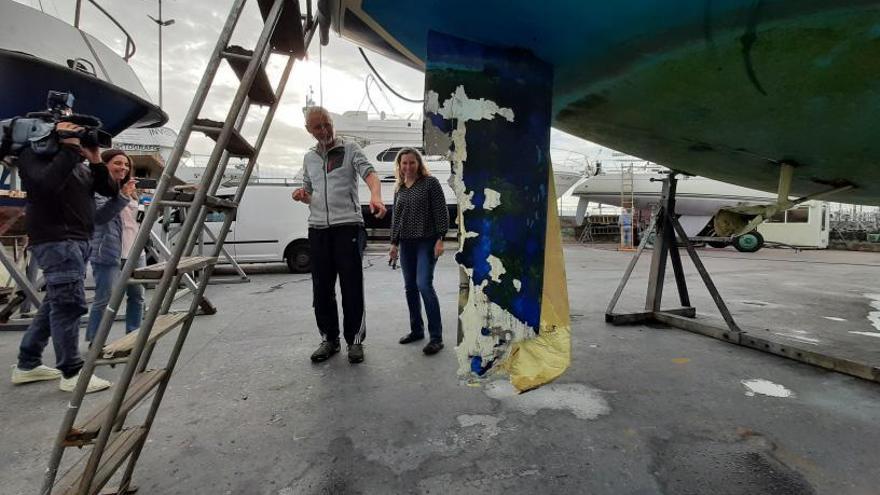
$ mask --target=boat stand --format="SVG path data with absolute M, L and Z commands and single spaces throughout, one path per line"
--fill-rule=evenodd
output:
M 869 357 L 854 357 L 837 352 L 834 347 L 818 349 L 775 338 L 769 329 L 754 328 L 744 329 L 738 326 L 734 320 L 692 244 L 675 216 L 675 197 L 677 180 L 673 171 L 664 179 L 661 206 L 650 227 L 642 237 L 640 244 L 606 310 L 605 321 L 615 326 L 637 324 L 658 323 L 711 337 L 819 367 L 880 383 L 880 366 Z M 641 255 L 652 236 L 654 244 L 645 308 L 644 312 L 630 313 L 615 313 L 614 309 Z M 685 248 L 716 305 L 724 321 L 722 325 L 707 318 L 698 318 L 695 308 L 691 305 L 679 254 L 679 245 Z M 661 306 L 667 259 L 671 259 L 681 307 L 663 310 Z
M 735 322 L 708 273 L 675 215 L 675 197 L 677 184 L 676 173 L 671 171 L 663 181 L 661 205 L 649 228 L 642 236 L 640 244 L 606 310 L 605 321 L 614 325 L 624 325 L 656 322 L 740 344 L 742 332 Z M 696 319 L 696 309 L 691 305 L 678 245 L 684 246 L 724 320 L 726 327 L 706 325 Z M 644 249 L 652 237 L 654 245 L 645 306 L 645 311 L 636 313 L 614 313 L 614 309 Z M 671 260 L 681 307 L 663 310 L 661 305 L 667 261 Z

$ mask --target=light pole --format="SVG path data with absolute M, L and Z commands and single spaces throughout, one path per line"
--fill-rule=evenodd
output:
M 174 19 L 162 20 L 162 0 L 158 0 L 158 18 L 155 18 L 149 15 L 147 16 L 158 25 L 159 33 L 159 58 L 158 67 L 159 106 L 161 110 L 163 106 L 163 85 L 162 80 L 163 64 L 162 60 L 163 54 L 163 36 L 162 31 L 164 27 L 174 24 L 175 20 Z

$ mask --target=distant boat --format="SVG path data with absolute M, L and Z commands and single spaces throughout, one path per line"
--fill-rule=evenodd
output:
M 157 105 L 152 103 L 146 91 L 127 61 L 135 51 L 135 44 L 123 29 L 126 39 L 126 52 L 120 55 L 91 35 L 54 17 L 11 0 L 0 0 L 0 75 L 0 119 L 23 115 L 29 112 L 45 110 L 47 93 L 51 90 L 70 92 L 75 96 L 74 109 L 76 113 L 92 115 L 102 120 L 104 129 L 114 135 L 127 128 L 162 126 L 169 118 Z M 122 28 L 111 16 L 112 21 Z
M 23 116 L 31 112 L 46 111 L 47 96 L 50 90 L 69 92 L 75 96 L 73 112 L 97 117 L 103 122 L 103 129 L 114 135 L 126 128 L 160 126 L 168 120 L 166 113 L 151 102 L 146 91 L 127 61 L 135 53 L 134 43 L 126 32 L 126 51 L 121 56 L 89 34 L 56 18 L 24 5 L 8 0 L 0 0 L 0 107 L 0 119 Z M 0 226 L 4 227 L 3 235 L 24 235 L 23 209 L 26 199 L 25 193 L 17 190 L 14 171 L 4 167 L 0 188 Z M 111 21 L 122 27 L 108 14 Z
M 774 194 L 725 183 L 703 177 L 680 176 L 677 183 L 676 202 L 676 212 L 680 215 L 679 220 L 689 236 L 705 235 L 711 232 L 713 216 L 722 208 L 767 204 L 777 199 Z M 779 213 L 757 229 L 766 241 L 791 245 L 824 248 L 828 246 L 828 208 L 823 202 L 811 201 L 787 211 Z M 571 190 L 571 195 L 579 200 L 575 221 L 577 225 L 582 225 L 590 203 L 620 207 L 622 202 L 622 187 L 625 175 L 620 171 L 614 170 L 580 180 Z M 654 170 L 646 172 L 633 174 L 632 195 L 634 210 L 643 213 L 642 218 L 648 218 L 660 205 L 664 173 Z

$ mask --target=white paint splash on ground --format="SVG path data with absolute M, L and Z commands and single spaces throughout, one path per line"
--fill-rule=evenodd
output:
M 843 322 L 848 321 L 844 318 L 827 316 L 824 316 L 825 319 L 837 322 Z
M 518 279 L 514 279 L 513 278 L 512 283 L 517 291 L 517 292 L 521 291 L 522 286 L 522 282 Z
M 880 332 L 866 332 L 856 331 L 852 331 L 848 333 L 854 334 L 873 337 L 880 338 Z
M 870 311 L 867 317 L 876 330 L 880 331 L 880 294 L 872 293 L 868 293 L 863 295 L 871 300 L 870 305 L 875 311 Z
M 521 394 L 506 380 L 495 380 L 485 386 L 484 391 L 490 398 L 500 401 L 505 408 L 517 410 L 528 415 L 535 415 L 542 410 L 559 410 L 568 411 L 580 419 L 592 420 L 611 412 L 610 406 L 599 390 L 582 384 L 574 383 L 557 384 L 553 383 L 531 391 Z
M 792 339 L 804 343 L 812 345 L 819 345 L 821 342 L 821 340 L 801 335 L 799 333 L 787 332 L 772 332 L 773 334 L 778 335 Z
M 501 196 L 499 192 L 494 190 L 490 188 L 485 188 L 484 191 L 485 199 L 484 203 L 483 208 L 487 210 L 491 210 L 501 205 Z
M 487 262 L 489 263 L 490 267 L 490 276 L 493 281 L 497 283 L 501 283 L 501 277 L 506 271 L 501 260 L 493 255 L 489 255 L 487 258 Z
M 741 382 L 746 388 L 745 394 L 750 397 L 760 394 L 773 397 L 786 398 L 794 396 L 794 393 L 790 390 L 783 386 L 763 379 L 752 379 L 748 380 L 742 380 Z

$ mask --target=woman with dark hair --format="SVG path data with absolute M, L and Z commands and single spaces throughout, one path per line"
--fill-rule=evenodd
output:
M 443 253 L 443 239 L 449 228 L 449 216 L 444 194 L 439 181 L 430 174 L 420 153 L 412 148 L 403 148 L 397 155 L 395 162 L 395 172 L 397 180 L 393 209 L 390 260 L 393 264 L 399 257 L 405 283 L 405 291 L 410 317 L 410 332 L 399 340 L 402 345 L 424 339 L 424 324 L 422 318 L 420 301 L 424 301 L 430 340 L 423 350 L 426 355 L 435 354 L 443 348 L 441 315 L 437 296 L 433 284 L 433 275 L 436 262 Z
M 119 275 L 123 257 L 128 255 L 138 228 L 136 221 L 138 199 L 134 181 L 131 177 L 132 162 L 129 156 L 120 150 L 111 149 L 102 152 L 102 160 L 106 165 L 112 178 L 120 183 L 120 195 L 113 199 L 95 195 L 96 209 L 95 222 L 96 226 L 91 241 L 91 250 L 90 261 L 95 282 L 95 298 L 90 311 L 86 334 L 86 340 L 91 343 L 97 332 L 104 310 L 108 303 L 112 288 Z M 141 324 L 143 309 L 143 286 L 139 284 L 131 284 L 127 286 L 126 325 L 126 333 L 136 330 Z M 145 256 L 140 252 L 138 266 L 145 266 Z

